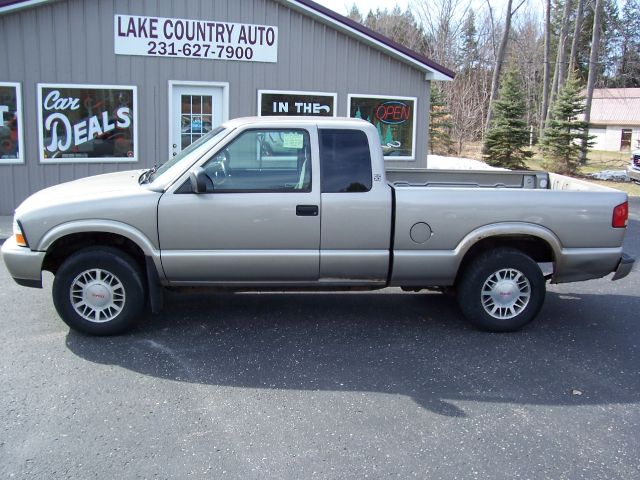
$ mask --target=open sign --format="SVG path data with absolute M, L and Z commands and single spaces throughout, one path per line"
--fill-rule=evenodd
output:
M 382 147 L 385 160 L 414 160 L 416 156 L 416 124 L 417 98 L 391 95 L 380 95 L 370 94 L 366 95 L 354 94 L 348 94 L 349 117 L 364 119 L 373 124 L 376 128 Z
M 409 105 L 399 101 L 388 101 L 379 105 L 376 109 L 375 116 L 383 123 L 392 125 L 396 125 L 404 123 L 411 118 L 411 109 Z

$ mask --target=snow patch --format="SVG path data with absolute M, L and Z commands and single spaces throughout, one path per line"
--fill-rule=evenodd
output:
M 436 155 L 427 155 L 427 168 L 432 169 L 468 170 L 508 170 L 508 169 L 493 167 L 481 161 L 460 157 L 452 157 Z

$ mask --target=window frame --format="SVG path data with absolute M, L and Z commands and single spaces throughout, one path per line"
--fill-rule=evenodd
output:
M 83 164 L 106 163 L 138 163 L 140 156 L 139 147 L 140 145 L 138 127 L 138 112 L 137 89 L 137 85 L 112 85 L 69 83 L 38 83 L 36 87 L 37 91 L 37 101 L 38 141 L 39 151 L 38 156 L 40 164 L 70 164 L 79 163 Z M 131 117 L 133 133 L 133 155 L 130 157 L 80 157 L 58 158 L 48 158 L 43 155 L 44 149 L 44 122 L 43 89 L 47 88 L 87 89 L 102 90 L 132 90 L 132 105 L 133 111 Z
M 300 96 L 316 96 L 332 98 L 332 107 L 333 115 L 322 116 L 328 118 L 333 118 L 337 117 L 337 93 L 333 92 L 300 91 L 290 90 L 258 90 L 257 109 L 257 116 L 261 117 L 280 116 L 277 114 L 266 114 L 262 113 L 262 97 L 264 94 Z M 316 116 L 313 114 L 303 114 L 300 116 Z M 282 116 L 295 116 L 291 115 L 283 114 Z
M 16 100 L 17 125 L 18 133 L 18 154 L 17 158 L 0 158 L 0 165 L 8 165 L 25 164 L 24 137 L 24 127 L 22 103 L 22 94 L 21 83 L 17 82 L 0 82 L 0 87 L 11 87 L 15 88 Z
M 351 102 L 352 98 L 375 99 L 384 99 L 389 101 L 400 100 L 398 101 L 406 100 L 413 101 L 413 112 L 412 116 L 413 120 L 412 137 L 412 147 L 410 156 L 384 156 L 384 161 L 415 161 L 417 157 L 416 152 L 417 147 L 416 142 L 416 137 L 418 117 L 418 97 L 394 95 L 366 94 L 350 93 L 347 96 L 347 116 L 351 118 L 356 118 L 351 116 Z
M 321 193 L 341 194 L 369 193 L 373 188 L 373 167 L 372 162 L 371 147 L 367 133 L 363 130 L 355 128 L 318 128 L 318 135 L 319 159 L 320 166 L 321 186 L 320 184 Z M 364 137 L 367 148 L 369 160 L 368 164 L 370 175 L 370 180 L 368 188 L 362 191 L 343 191 L 333 192 L 325 191 L 323 187 L 323 182 L 325 178 L 325 170 L 322 152 L 323 148 L 322 146 L 323 142 L 322 138 L 323 132 L 327 131 L 350 132 L 356 132 Z
M 311 137 L 311 132 L 304 128 L 273 128 L 253 127 L 242 130 L 221 148 L 210 155 L 199 165 L 203 168 L 215 157 L 221 154 L 244 135 L 251 132 L 298 132 L 303 133 L 306 137 L 307 142 L 305 150 L 308 150 L 308 165 L 309 177 L 308 188 L 304 189 L 281 190 L 265 189 L 218 189 L 214 184 L 213 191 L 205 193 L 208 194 L 222 194 L 245 193 L 270 193 L 274 194 L 311 193 L 313 190 L 313 172 L 312 163 L 313 154 Z M 188 178 L 186 183 L 190 182 Z M 182 189 L 182 186 L 177 189 Z

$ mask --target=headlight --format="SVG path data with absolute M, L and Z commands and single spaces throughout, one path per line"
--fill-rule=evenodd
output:
M 17 219 L 14 216 L 13 223 L 13 232 L 17 245 L 25 247 L 28 247 L 28 245 L 25 237 L 21 227 Z

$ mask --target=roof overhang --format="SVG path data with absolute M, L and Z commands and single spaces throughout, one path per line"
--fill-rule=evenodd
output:
M 0 0 L 0 14 L 8 13 L 44 4 L 52 2 L 56 0 Z

